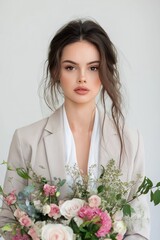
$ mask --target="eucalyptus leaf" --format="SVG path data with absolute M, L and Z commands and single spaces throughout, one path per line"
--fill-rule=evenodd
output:
M 23 191 L 24 195 L 27 196 L 34 192 L 35 188 L 34 185 L 29 185 L 25 187 Z

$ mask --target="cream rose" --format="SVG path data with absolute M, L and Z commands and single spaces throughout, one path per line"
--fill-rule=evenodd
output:
M 85 201 L 80 199 L 74 198 L 72 200 L 68 200 L 63 203 L 62 204 L 60 207 L 60 211 L 61 215 L 63 215 L 66 219 L 70 219 L 76 216 L 77 216 L 78 212 L 80 209 L 80 208 L 84 206 Z
M 98 207 L 101 205 L 101 198 L 100 197 L 96 195 L 92 195 L 88 200 L 89 205 L 91 208 Z
M 43 227 L 42 226 L 42 231 L 41 236 L 42 240 L 52 240 L 50 239 L 55 240 L 71 240 L 75 239 L 73 237 L 73 231 L 70 227 L 59 224 L 48 224 Z
M 124 235 L 125 234 L 127 229 L 125 224 L 124 221 L 120 220 L 121 221 L 116 221 L 113 223 L 113 227 L 114 231 L 122 235 Z
M 42 209 L 42 213 L 45 215 L 49 214 L 49 213 L 51 209 L 51 207 L 47 204 L 45 204 Z

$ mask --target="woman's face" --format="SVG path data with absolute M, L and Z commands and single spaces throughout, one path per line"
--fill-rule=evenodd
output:
M 100 55 L 96 47 L 92 44 L 86 41 L 80 41 L 68 45 L 64 47 L 61 58 L 60 77 L 60 82 L 62 89 L 64 93 L 65 101 L 79 104 L 86 103 L 95 103 L 95 99 L 100 89 L 101 83 L 99 76 Z

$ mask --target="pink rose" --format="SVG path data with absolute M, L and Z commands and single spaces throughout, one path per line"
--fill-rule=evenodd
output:
M 50 211 L 48 215 L 49 217 L 53 217 L 55 219 L 59 218 L 61 216 L 59 207 L 55 204 L 50 204 Z
M 24 226 L 28 227 L 32 225 L 32 222 L 30 218 L 26 215 L 22 216 L 19 220 L 20 224 L 23 226 Z
M 41 239 L 44 240 L 73 240 L 73 231 L 70 227 L 59 224 L 48 224 L 43 227 L 42 226 L 42 230 Z
M 116 236 L 116 240 L 123 240 L 123 235 L 121 234 L 119 234 Z
M 29 229 L 28 233 L 32 238 L 34 240 L 40 240 L 40 239 L 37 234 L 37 233 L 34 228 L 30 228 L 30 231 Z
M 101 198 L 100 197 L 96 195 L 92 195 L 88 200 L 89 206 L 93 208 L 94 207 L 99 207 L 101 204 Z
M 14 212 L 14 216 L 18 219 L 19 219 L 23 216 L 27 214 L 20 209 L 18 207 Z
M 46 184 L 43 186 L 43 190 L 46 196 L 50 196 L 48 195 L 53 196 L 54 195 L 56 191 L 56 187 L 54 186 L 48 185 L 50 184 Z
M 66 219 L 70 219 L 76 216 L 78 216 L 78 213 L 82 206 L 83 208 L 85 201 L 80 199 L 74 198 L 72 200 L 68 200 L 61 204 L 60 209 L 61 216 L 62 214 Z
M 15 203 L 17 199 L 16 198 L 15 191 L 12 191 L 8 196 L 4 198 L 4 199 L 7 203 L 9 206 Z

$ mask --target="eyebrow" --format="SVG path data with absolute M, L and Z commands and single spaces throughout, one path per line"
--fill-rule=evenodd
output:
M 70 60 L 65 60 L 61 62 L 64 63 L 70 63 L 76 65 L 77 65 L 79 64 L 75 62 Z M 92 61 L 86 64 L 88 65 L 96 63 L 100 63 L 100 61 L 99 60 L 96 60 Z

